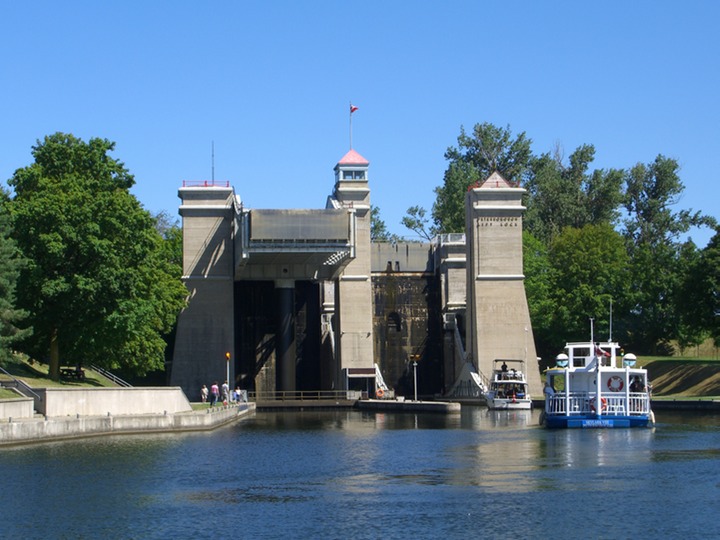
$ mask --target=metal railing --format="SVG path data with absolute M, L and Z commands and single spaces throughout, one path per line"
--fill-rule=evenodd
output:
M 585 415 L 598 413 L 603 416 L 613 416 L 642 415 L 649 414 L 650 408 L 650 402 L 649 395 L 645 393 L 630 393 L 626 400 L 626 394 L 608 393 L 601 393 L 599 404 L 595 393 L 581 392 L 571 392 L 569 396 L 559 393 L 552 396 L 546 401 L 546 413 L 553 415 Z
M 317 391 L 286 391 L 264 392 L 248 392 L 249 401 L 308 401 L 331 400 L 356 400 L 361 398 L 362 392 L 348 390 L 332 391 L 315 390 Z
M 132 385 L 108 371 L 95 365 L 91 365 L 90 368 L 94 371 L 99 373 L 119 386 L 126 387 L 132 387 Z
M 9 377 L 10 377 L 11 381 L 3 381 L 0 386 L 13 387 L 17 389 L 20 393 L 24 395 L 31 394 L 36 399 L 42 402 L 42 397 L 32 390 L 32 388 L 23 381 L 14 377 L 14 376 L 1 367 L 0 366 L 0 371 Z
M 183 180 L 182 187 L 226 187 L 226 188 L 230 187 L 230 181 L 218 181 L 214 180 Z

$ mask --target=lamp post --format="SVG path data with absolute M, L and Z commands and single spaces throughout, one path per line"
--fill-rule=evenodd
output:
M 415 361 L 413 362 L 414 372 L 414 401 L 417 401 L 417 362 Z
M 230 373 L 230 363 L 231 355 L 230 351 L 225 353 L 226 361 L 226 382 L 228 385 L 228 389 L 229 387 Z
M 414 384 L 414 401 L 418 401 L 417 390 L 417 361 L 419 357 L 419 355 L 411 355 L 411 359 L 413 360 Z

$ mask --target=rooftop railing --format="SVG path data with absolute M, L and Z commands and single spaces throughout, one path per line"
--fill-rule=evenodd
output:
M 230 188 L 230 181 L 202 180 L 183 180 L 182 187 L 221 187 Z

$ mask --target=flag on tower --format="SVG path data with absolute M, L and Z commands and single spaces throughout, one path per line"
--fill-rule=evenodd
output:
M 358 107 L 351 104 L 350 105 L 350 112 L 351 114 L 358 110 Z

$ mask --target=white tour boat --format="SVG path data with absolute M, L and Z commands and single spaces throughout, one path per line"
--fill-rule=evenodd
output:
M 589 428 L 642 427 L 655 422 L 652 414 L 647 370 L 633 367 L 637 358 L 632 354 L 620 355 L 621 347 L 615 342 L 591 342 L 581 343 L 567 343 L 566 354 L 557 355 L 555 367 L 546 371 L 545 406 L 540 422 L 549 428 Z
M 489 390 L 485 393 L 486 402 L 488 409 L 522 409 L 527 410 L 531 409 L 532 401 L 528 392 L 528 385 L 525 376 L 523 360 L 503 359 L 496 359 L 494 362 L 492 375 L 489 386 Z

